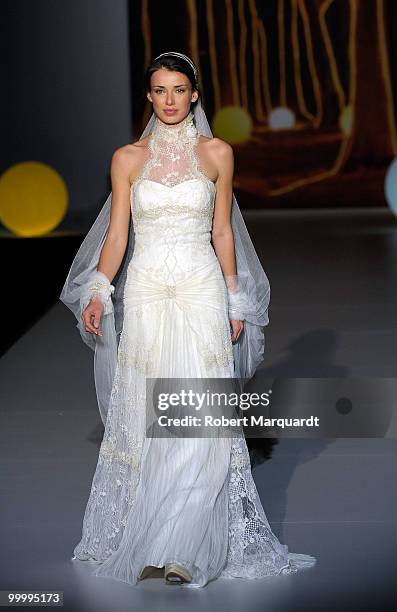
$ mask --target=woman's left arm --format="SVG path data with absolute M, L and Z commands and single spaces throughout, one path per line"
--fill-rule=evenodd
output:
M 213 159 L 217 166 L 218 174 L 218 178 L 216 182 L 216 193 L 212 232 L 212 241 L 214 249 L 220 263 L 221 268 L 227 284 L 229 280 L 236 279 L 236 263 L 233 230 L 232 231 L 231 217 L 233 190 L 234 157 L 232 147 L 227 143 L 219 139 L 214 139 L 213 145 Z M 243 330 L 243 321 L 231 318 L 230 321 L 232 329 L 232 341 L 236 341 Z

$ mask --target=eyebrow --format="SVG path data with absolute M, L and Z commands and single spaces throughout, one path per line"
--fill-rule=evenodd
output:
M 186 84 L 182 84 L 178 85 L 173 86 L 175 87 L 178 87 L 187 86 Z M 166 87 L 163 85 L 153 85 L 153 87 Z

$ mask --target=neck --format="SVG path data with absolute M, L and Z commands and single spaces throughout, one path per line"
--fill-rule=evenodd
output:
M 156 119 L 156 123 L 153 132 L 157 138 L 160 138 L 168 141 L 177 142 L 184 142 L 195 138 L 198 132 L 194 124 L 194 116 L 191 110 L 183 120 L 176 124 L 168 124 L 164 122 L 157 116 Z

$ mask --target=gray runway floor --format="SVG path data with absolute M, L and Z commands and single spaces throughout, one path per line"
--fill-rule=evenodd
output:
M 72 550 L 80 538 L 82 520 L 97 459 L 101 429 L 93 382 L 92 353 L 81 341 L 71 313 L 59 302 L 0 359 L 1 451 L 1 512 L 0 589 L 64 591 L 64 610 L 88 611 L 161 610 L 275 612 L 357 610 L 381 611 L 394 609 L 397 530 L 397 439 L 281 439 L 272 449 L 270 458 L 252 470 L 267 516 L 277 536 L 291 551 L 316 555 L 317 565 L 298 574 L 251 581 L 215 581 L 203 589 L 190 590 L 164 584 L 160 577 L 148 578 L 136 586 L 91 576 L 93 565 L 71 561 Z M 256 230 L 255 243 L 263 238 L 264 248 L 261 254 L 273 286 L 271 324 L 267 331 L 267 358 L 262 371 L 272 376 L 319 377 L 396 377 L 397 367 L 395 356 L 397 329 L 395 268 L 397 243 L 397 230 L 377 218 L 376 223 L 331 223 L 319 238 L 313 219 L 303 238 L 304 217 L 295 217 L 284 234 L 280 220 L 268 218 Z

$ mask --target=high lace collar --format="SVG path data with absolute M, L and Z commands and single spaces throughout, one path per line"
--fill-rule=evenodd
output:
M 156 140 L 162 140 L 171 143 L 185 143 L 194 140 L 198 133 L 197 129 L 194 123 L 194 116 L 191 110 L 183 120 L 177 124 L 166 124 L 157 117 L 152 134 Z

